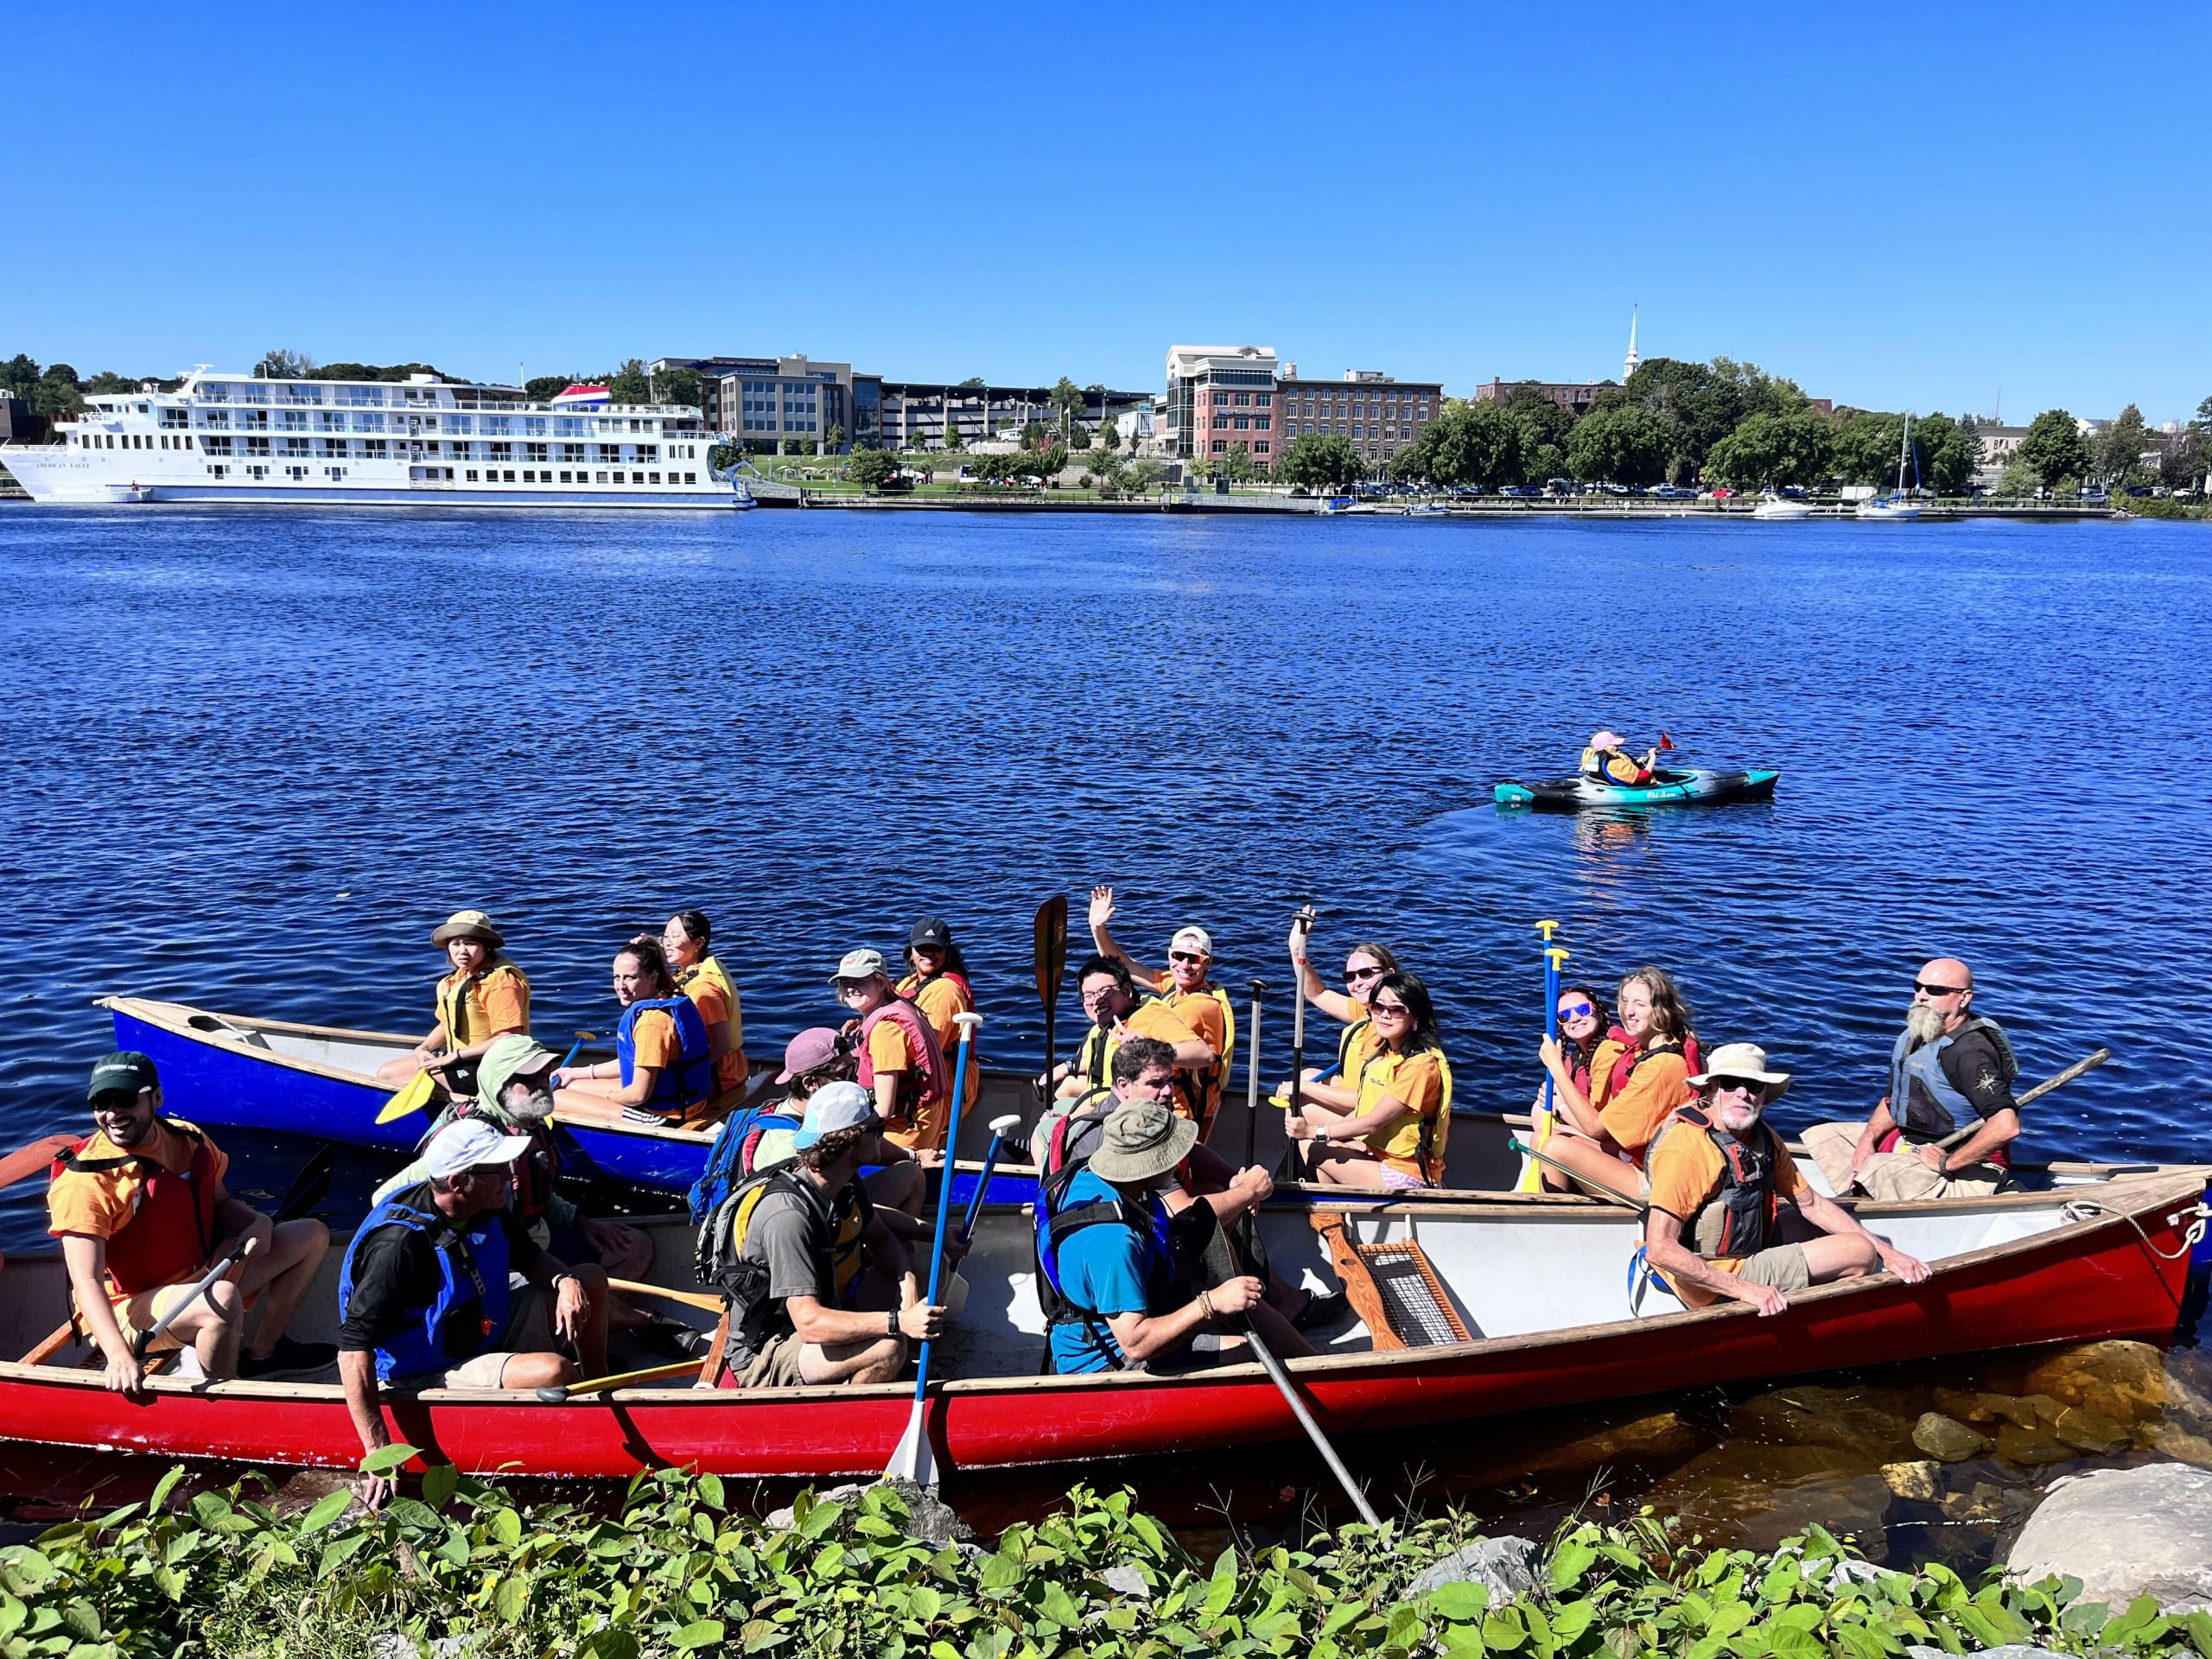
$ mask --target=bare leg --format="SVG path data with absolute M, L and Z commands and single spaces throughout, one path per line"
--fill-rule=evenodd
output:
M 903 1160 L 884 1166 L 862 1179 L 862 1185 L 873 1204 L 878 1207 L 893 1209 L 918 1218 L 924 1212 L 927 1176 L 920 1162 Z
M 213 1382 L 236 1376 L 244 1303 L 237 1283 L 219 1279 L 190 1306 L 176 1315 L 170 1332 L 194 1347 L 206 1376 Z
M 260 1291 L 259 1318 L 253 1339 L 247 1351 L 257 1358 L 265 1358 L 272 1351 L 316 1279 L 331 1243 L 326 1224 L 314 1219 L 297 1219 L 276 1224 L 269 1249 L 245 1261 L 238 1282 L 240 1292 L 247 1298 Z
M 1810 1281 L 1815 1285 L 1859 1277 L 1878 1269 L 1879 1256 L 1870 1241 L 1858 1234 L 1822 1235 L 1805 1241 L 1802 1246 L 1806 1256 Z
M 1554 1131 L 1543 1150 L 1555 1163 L 1567 1166 L 1578 1179 L 1630 1198 L 1639 1197 L 1639 1181 L 1637 1170 L 1611 1154 L 1592 1140 L 1562 1127 Z M 1547 1167 L 1548 1176 L 1560 1173 Z
M 585 1373 L 563 1357 L 549 1351 L 511 1354 L 502 1369 L 499 1387 L 506 1389 L 524 1389 L 571 1384 L 582 1379 Z M 604 1376 L 603 1366 L 590 1374 Z
M 1325 1184 L 1371 1191 L 1386 1190 L 1389 1185 L 1385 1177 L 1386 1165 L 1363 1148 L 1334 1145 L 1315 1147 L 1313 1168 L 1316 1178 Z
M 799 1366 L 803 1380 L 809 1385 L 840 1384 L 849 1382 L 885 1382 L 896 1381 L 906 1361 L 906 1341 L 903 1336 L 887 1336 L 823 1346 L 807 1344 L 802 1350 Z
M 1245 1315 L 1271 1353 L 1284 1358 L 1312 1356 L 1316 1351 L 1302 1335 L 1281 1314 L 1263 1302 L 1252 1307 Z M 1224 1353 L 1235 1358 L 1236 1351 L 1247 1346 L 1242 1320 L 1218 1318 L 1211 1327 L 1220 1335 Z

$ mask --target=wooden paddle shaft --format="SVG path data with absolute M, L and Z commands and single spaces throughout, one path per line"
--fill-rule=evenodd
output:
M 560 1403 L 581 1395 L 608 1391 L 642 1382 L 671 1377 L 698 1370 L 705 1362 L 705 1357 L 660 1364 L 629 1372 L 583 1380 L 575 1383 L 537 1389 L 539 1398 L 548 1403 Z
M 712 1312 L 721 1312 L 724 1306 L 723 1298 L 705 1293 L 684 1291 L 643 1282 L 610 1277 L 608 1283 L 611 1289 L 631 1295 L 646 1295 L 675 1301 Z

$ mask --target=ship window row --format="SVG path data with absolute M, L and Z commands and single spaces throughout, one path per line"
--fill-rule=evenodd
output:
M 664 478 L 661 471 L 625 473 L 621 471 L 572 469 L 558 471 L 557 482 L 565 485 L 662 485 Z M 517 483 L 517 472 L 511 469 L 465 469 L 464 481 L 470 483 Z M 524 468 L 518 480 L 524 484 L 554 484 L 557 480 L 552 470 Z M 667 484 L 696 485 L 697 476 L 696 471 L 666 473 Z

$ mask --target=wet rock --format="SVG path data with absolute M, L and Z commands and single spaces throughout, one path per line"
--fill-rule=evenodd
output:
M 1879 1472 L 1890 1491 L 1898 1497 L 1931 1502 L 1941 1495 L 1940 1464 L 1933 1459 L 1885 1464 Z
M 2201 1467 L 2212 1468 L 2212 1440 L 2183 1428 L 2178 1423 L 2167 1422 L 2158 1425 L 2152 1431 L 2150 1440 L 2152 1448 L 2165 1457 Z
M 1829 1446 L 1854 1453 L 1866 1464 L 1910 1455 L 1912 1424 L 1919 1408 L 1919 1394 L 1906 1389 L 1864 1388 L 1847 1389 L 1806 1385 L 1774 1389 L 1742 1402 L 1731 1414 L 1726 1433 L 1732 1441 L 1782 1445 Z
M 2082 1407 L 2064 1407 L 2051 1422 L 2050 1433 L 2056 1439 L 2079 1450 L 2104 1456 L 2126 1448 L 2133 1439 L 2126 1425 Z
M 2161 1462 L 2124 1470 L 2102 1470 L 2056 1481 L 2024 1527 L 2006 1559 L 2005 1571 L 2018 1580 L 2032 1582 L 2052 1573 L 2077 1576 L 2083 1582 L 2082 1599 L 2121 1608 L 2145 1593 L 2171 1611 L 2194 1611 L 2212 1608 L 2212 1473 L 2179 1464 Z
M 875 1484 L 886 1484 L 902 1499 L 910 1516 L 907 1530 L 912 1537 L 938 1544 L 974 1545 L 977 1535 L 957 1515 L 925 1488 L 901 1478 L 886 1482 L 841 1484 L 816 1495 L 818 1502 L 845 1502 L 860 1497 Z M 771 1529 L 785 1529 L 796 1525 L 795 1508 L 788 1506 L 770 1511 L 764 1522 Z
M 2025 1427 L 2008 1422 L 1999 1429 L 1995 1440 L 1995 1452 L 2000 1459 L 2028 1468 L 2067 1461 L 2076 1455 L 2075 1449 L 2040 1427 Z
M 1913 1444 L 1929 1456 L 1943 1462 L 1960 1462 L 1991 1449 L 1991 1440 L 1954 1419 L 1935 1411 L 1923 1414 L 1913 1426 L 1910 1436 Z
M 1535 1590 L 1537 1581 L 1535 1568 L 1536 1546 L 1527 1539 L 1506 1536 L 1479 1539 L 1442 1558 L 1416 1578 L 1409 1587 L 1409 1595 L 1426 1595 L 1451 1584 L 1465 1582 L 1484 1586 L 1493 1607 Z
M 2165 1351 L 2152 1344 L 2137 1341 L 2113 1340 L 2084 1344 L 2033 1358 L 2020 1379 L 2022 1394 L 2044 1393 L 2055 1397 L 2063 1404 L 2085 1407 L 2129 1422 L 2155 1413 L 2169 1398 Z
M 1968 1425 L 1993 1425 L 2007 1419 L 2005 1408 L 2011 1403 L 2011 1396 L 1984 1391 L 1955 1389 L 1941 1386 L 1931 1390 L 1936 1410 Z
M 1973 1659 L 2063 1659 L 2063 1656 L 2031 1644 L 2013 1643 L 1981 1650 Z M 1907 1646 L 1905 1651 L 1910 1659 L 1953 1659 L 1946 1649 L 1915 1644 Z
M 1644 1495 L 1644 1501 L 1660 1513 L 1681 1515 L 1692 1527 L 1722 1528 L 1753 1548 L 1772 1548 L 1789 1535 L 1817 1523 L 1840 1536 L 1853 1535 L 1869 1558 L 1881 1560 L 1886 1548 L 1885 1522 L 1893 1494 L 1866 1459 L 1827 1446 L 1759 1446 L 1732 1442 L 1703 1453 L 1675 1470 Z

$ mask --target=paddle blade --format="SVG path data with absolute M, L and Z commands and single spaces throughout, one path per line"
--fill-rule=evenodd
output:
M 0 1160 L 0 1187 L 4 1187 L 34 1173 L 45 1173 L 60 1151 L 74 1145 L 79 1137 L 67 1135 L 54 1135 L 29 1145 Z
M 925 1425 L 925 1409 L 923 1401 L 915 1400 L 906 1427 L 882 1474 L 885 1480 L 902 1480 L 933 1489 L 939 1482 Z
M 1660 734 L 1660 748 L 1663 751 L 1671 751 L 1678 747 L 1670 735 L 1662 730 Z
M 1056 894 L 1039 908 L 1034 923 L 1034 969 L 1036 985 L 1041 1003 L 1048 1012 L 1055 1007 L 1065 966 L 1068 928 L 1068 902 L 1065 894 Z
M 376 1118 L 375 1122 L 380 1125 L 424 1109 L 432 1098 L 435 1089 L 435 1079 L 428 1069 L 419 1072 L 388 1099 Z
M 278 1222 L 297 1219 L 310 1213 L 327 1194 L 331 1184 L 336 1148 L 334 1142 L 323 1142 L 302 1166 L 279 1203 L 272 1218 Z

